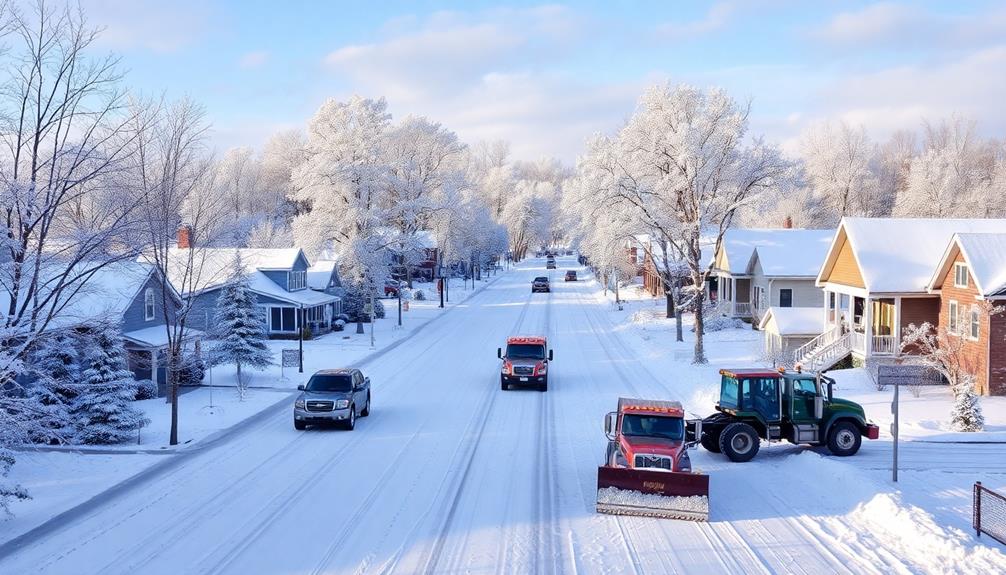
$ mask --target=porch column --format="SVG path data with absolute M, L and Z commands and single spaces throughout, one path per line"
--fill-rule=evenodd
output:
M 824 301 L 823 308 L 824 312 L 823 321 L 823 326 L 822 333 L 828 331 L 829 327 L 829 318 L 831 310 L 830 305 L 831 307 L 829 293 L 827 290 L 823 290 Z
M 894 337 L 895 355 L 900 355 L 901 350 L 900 346 L 901 328 L 900 324 L 901 318 L 901 296 L 895 296 L 893 324 L 892 328 L 894 331 Z
M 868 298 L 864 298 L 864 314 L 863 318 L 864 324 L 864 338 L 865 356 L 870 357 L 873 352 L 872 338 L 873 334 L 873 329 L 872 325 L 873 317 L 873 302 Z

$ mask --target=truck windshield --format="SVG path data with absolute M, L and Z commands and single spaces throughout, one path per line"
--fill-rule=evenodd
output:
M 658 436 L 673 440 L 683 440 L 683 419 L 676 417 L 625 414 L 622 418 L 622 434 L 628 436 Z
M 352 391 L 353 386 L 350 374 L 340 374 L 338 375 L 313 375 L 306 386 L 306 391 L 323 392 L 347 392 Z
M 532 359 L 541 360 L 545 358 L 545 347 L 539 344 L 508 344 L 507 349 L 507 358 L 512 359 Z
M 536 277 L 534 281 L 537 282 L 543 283 L 547 283 L 549 281 L 547 277 Z

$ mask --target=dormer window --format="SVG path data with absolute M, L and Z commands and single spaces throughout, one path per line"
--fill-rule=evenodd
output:
M 154 292 L 152 288 L 147 288 L 144 293 L 144 315 L 145 321 L 153 320 L 155 316 L 155 303 Z
M 306 284 L 306 271 L 292 271 L 288 273 L 288 290 L 291 291 L 299 290 L 304 288 Z
M 954 263 L 954 286 L 960 288 L 968 288 L 968 271 L 966 263 Z

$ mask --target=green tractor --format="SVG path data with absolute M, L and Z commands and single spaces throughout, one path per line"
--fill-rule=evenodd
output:
M 780 370 L 748 369 L 744 370 L 721 370 L 720 399 L 716 406 L 717 412 L 701 421 L 701 445 L 710 452 L 725 454 L 733 462 L 748 462 L 758 453 L 761 439 L 827 447 L 836 456 L 850 456 L 858 452 L 863 437 L 878 439 L 879 427 L 867 421 L 862 405 L 832 396 L 833 380 L 819 373 Z M 694 422 L 689 422 L 691 430 L 694 434 Z

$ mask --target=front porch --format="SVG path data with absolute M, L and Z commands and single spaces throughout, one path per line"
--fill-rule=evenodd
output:
M 825 333 L 830 333 L 834 336 L 848 334 L 848 345 L 852 353 L 862 358 L 877 356 L 895 356 L 901 353 L 902 311 L 903 297 L 874 297 L 828 289 L 824 289 L 824 319 Z
M 730 275 L 720 275 L 718 279 L 719 287 L 719 306 L 722 313 L 727 316 L 745 319 L 752 318 L 751 289 L 751 277 L 738 277 Z

